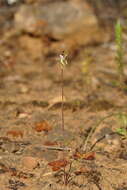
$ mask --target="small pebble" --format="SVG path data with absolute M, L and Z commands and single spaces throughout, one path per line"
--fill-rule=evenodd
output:
M 24 156 L 22 160 L 22 164 L 25 168 L 29 169 L 33 169 L 37 167 L 39 163 L 39 159 L 35 157 L 29 156 L 25 157 Z

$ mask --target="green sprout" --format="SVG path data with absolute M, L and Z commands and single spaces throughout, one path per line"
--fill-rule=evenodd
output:
M 125 113 L 119 113 L 117 116 L 118 121 L 119 125 L 119 128 L 116 129 L 116 132 L 121 135 L 125 137 L 127 137 L 127 114 Z

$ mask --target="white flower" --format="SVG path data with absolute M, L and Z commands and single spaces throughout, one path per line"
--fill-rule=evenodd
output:
M 67 55 L 64 55 L 60 54 L 60 62 L 62 66 L 62 67 L 67 65 L 68 63 L 66 59 Z

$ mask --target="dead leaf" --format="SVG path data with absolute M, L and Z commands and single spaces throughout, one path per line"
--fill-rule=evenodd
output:
M 77 152 L 75 152 L 73 156 L 75 160 L 76 159 L 81 159 L 81 153 Z
M 48 121 L 43 120 L 45 121 L 40 122 L 35 124 L 35 130 L 38 132 L 43 132 L 41 131 L 48 132 L 53 129 L 52 128 L 47 122 Z
M 44 145 L 49 146 L 55 146 L 59 144 L 55 141 L 56 142 L 46 141 L 44 144 Z
M 74 158 L 77 159 L 81 159 L 90 160 L 94 160 L 95 158 L 95 152 L 81 153 L 77 152 L 74 154 Z
M 53 171 L 57 171 L 61 169 L 62 168 L 66 167 L 67 166 L 69 162 L 65 159 L 62 159 L 48 163 L 49 166 L 51 166 Z
M 67 103 L 67 101 L 65 97 L 64 96 L 62 101 L 62 96 L 60 96 L 53 98 L 49 103 L 48 109 L 49 109 L 53 107 L 58 104 L 62 103 L 63 100 L 64 104 L 66 101 Z
M 53 172 L 54 171 L 57 171 L 61 169 L 61 167 L 54 167 L 56 166 L 52 167 Z
M 95 152 L 90 152 L 86 153 L 82 155 L 82 159 L 89 160 L 94 160 L 95 158 Z
M 18 138 L 18 137 L 23 138 L 23 132 L 20 130 L 9 130 L 11 131 L 7 131 L 7 135 L 11 135 L 10 136 Z

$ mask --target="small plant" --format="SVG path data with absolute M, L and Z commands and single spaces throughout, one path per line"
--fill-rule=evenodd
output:
M 119 135 L 121 135 L 125 137 L 127 137 L 127 130 L 124 128 L 117 128 L 116 131 Z
M 127 114 L 123 113 L 119 113 L 117 116 L 117 119 L 119 124 L 119 128 L 116 129 L 116 132 L 121 135 L 125 137 L 127 137 Z
M 125 85 L 124 84 L 124 69 L 123 54 L 123 48 L 122 33 L 122 27 L 120 21 L 118 20 L 115 26 L 115 34 L 116 48 L 117 48 L 116 53 L 116 59 L 118 71 L 119 79 L 119 85 L 121 89 L 123 89 Z
M 65 159 L 60 159 L 62 160 L 58 160 L 48 163 L 49 166 L 52 167 L 52 171 L 56 172 L 55 175 L 55 176 L 60 178 L 60 182 L 61 180 L 62 182 L 66 187 L 72 179 L 72 161 L 68 161 Z
M 64 133 L 64 112 L 63 108 L 64 104 L 64 87 L 63 83 L 64 77 L 64 69 L 65 67 L 68 63 L 66 57 L 67 59 L 67 55 L 64 53 L 60 55 L 60 60 L 61 74 L 61 92 L 62 100 L 61 111 L 62 125 L 62 129 Z
M 61 173 L 63 177 L 63 182 L 66 187 L 70 182 L 72 179 L 71 172 L 72 166 L 72 162 L 70 162 L 69 167 L 69 168 L 67 171 L 65 167 L 63 170 L 60 171 L 63 173 Z

